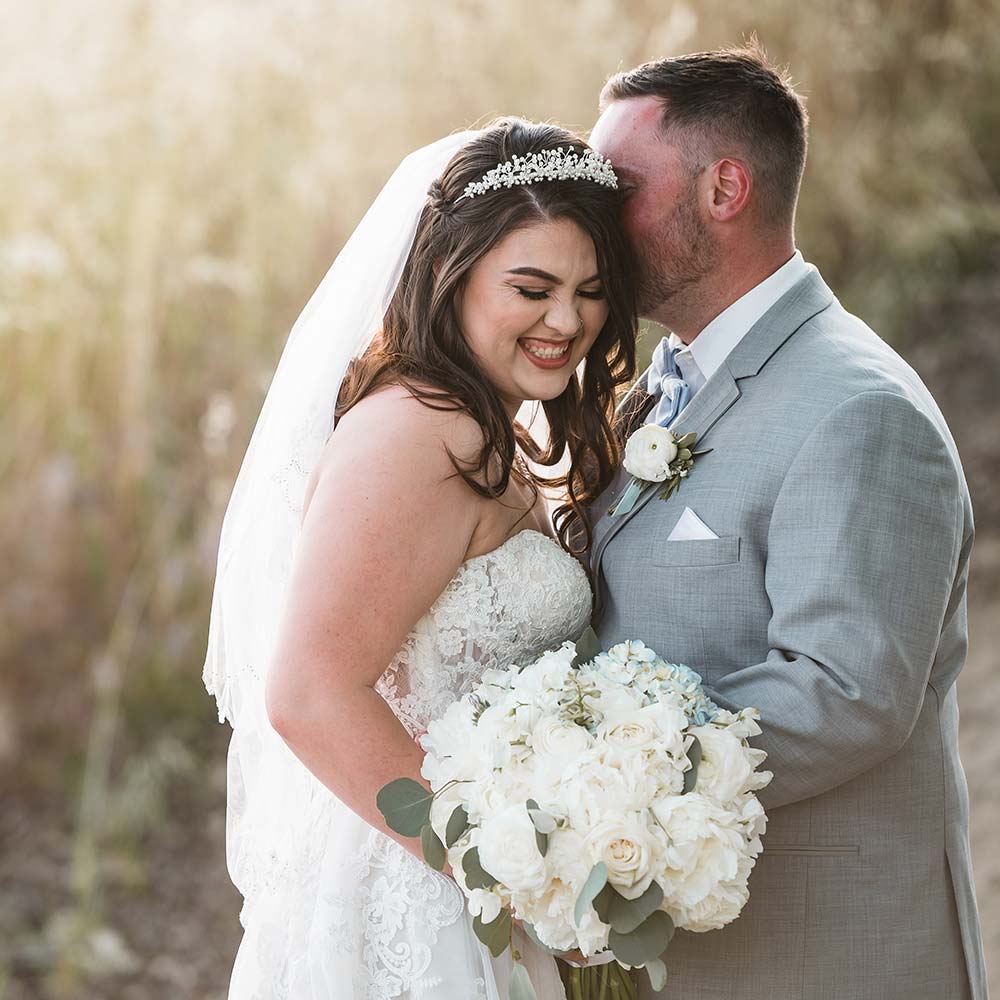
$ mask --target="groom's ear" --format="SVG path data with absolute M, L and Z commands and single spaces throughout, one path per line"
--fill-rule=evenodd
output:
M 711 185 L 709 205 L 709 212 L 712 218 L 721 222 L 730 221 L 739 215 L 747 206 L 753 186 L 752 174 L 747 164 L 739 160 L 724 157 L 712 164 L 708 169 L 708 180 Z

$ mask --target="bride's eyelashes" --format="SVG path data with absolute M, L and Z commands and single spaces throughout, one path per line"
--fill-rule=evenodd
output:
M 519 286 L 514 286 L 520 295 L 531 300 L 536 301 L 542 300 L 547 298 L 550 293 L 546 290 L 534 290 Z M 583 291 L 581 290 L 576 293 L 585 298 L 595 300 L 599 300 L 605 297 L 603 290 L 589 291 Z

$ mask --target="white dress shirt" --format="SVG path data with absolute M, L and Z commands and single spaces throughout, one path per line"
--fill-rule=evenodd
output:
M 812 265 L 805 262 L 800 251 L 796 250 L 792 257 L 776 271 L 738 299 L 717 316 L 687 346 L 672 332 L 668 341 L 670 348 L 681 348 L 675 358 L 681 374 L 690 387 L 692 399 L 704 384 L 722 365 L 728 356 L 753 326 L 774 304 L 812 269 Z

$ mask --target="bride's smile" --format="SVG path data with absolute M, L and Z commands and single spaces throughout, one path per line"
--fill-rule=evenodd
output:
M 461 324 L 465 339 L 488 378 L 514 413 L 524 400 L 550 400 L 560 395 L 596 340 L 609 314 L 592 239 L 573 220 L 563 219 L 544 221 L 511 232 L 471 268 L 461 305 Z

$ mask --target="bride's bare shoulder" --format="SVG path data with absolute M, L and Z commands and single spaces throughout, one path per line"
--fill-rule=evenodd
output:
M 349 466 L 355 470 L 388 464 L 408 476 L 415 486 L 417 481 L 439 482 L 453 473 L 452 454 L 462 461 L 475 461 L 483 444 L 483 433 L 478 423 L 464 411 L 440 407 L 434 400 L 430 406 L 403 386 L 390 384 L 365 397 L 339 418 L 334 431 L 326 445 L 314 478 L 331 466 Z
M 466 412 L 451 407 L 447 402 L 421 399 L 404 386 L 393 384 L 381 388 L 362 399 L 337 422 L 337 431 L 330 437 L 333 442 L 341 431 L 347 432 L 340 435 L 341 441 L 361 435 L 370 442 L 392 438 L 410 445 L 421 444 L 431 446 L 444 444 L 454 451 L 478 450 L 482 446 L 483 434 L 478 423 Z

